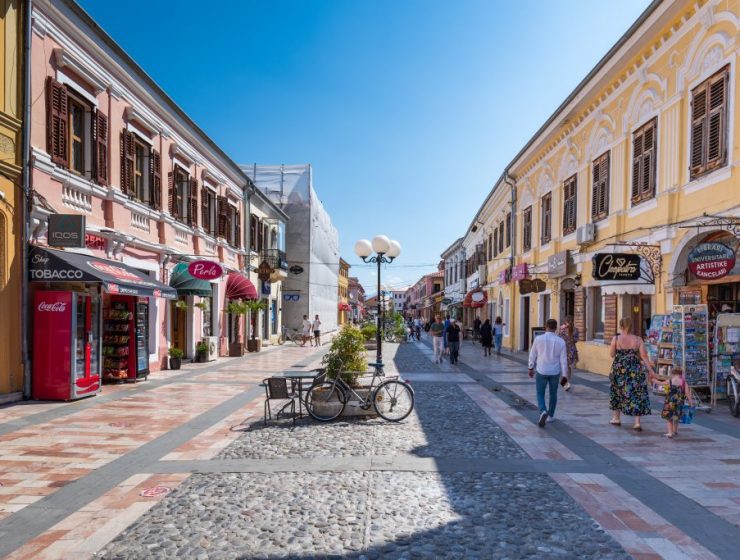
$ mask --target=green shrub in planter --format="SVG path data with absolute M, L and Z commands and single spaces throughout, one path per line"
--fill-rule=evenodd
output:
M 321 363 L 325 364 L 327 377 L 333 379 L 340 375 L 343 381 L 351 385 L 355 385 L 358 376 L 366 371 L 367 361 L 364 345 L 365 337 L 361 331 L 352 325 L 345 325 L 333 339 L 329 352 L 324 357 Z
M 367 323 L 361 327 L 361 333 L 363 336 L 365 341 L 369 342 L 373 342 L 376 340 L 377 326 L 373 323 Z

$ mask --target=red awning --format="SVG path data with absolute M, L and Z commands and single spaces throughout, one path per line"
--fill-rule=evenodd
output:
M 470 291 L 467 293 L 463 301 L 463 306 L 466 307 L 477 308 L 484 307 L 487 303 L 487 296 L 485 292 L 479 288 Z
M 226 292 L 226 297 L 233 300 L 239 299 L 244 300 L 254 300 L 258 299 L 257 291 L 253 283 L 248 278 L 237 272 L 233 272 L 227 275 Z

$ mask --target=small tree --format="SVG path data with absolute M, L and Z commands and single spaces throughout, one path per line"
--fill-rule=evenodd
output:
M 243 303 L 245 307 L 245 313 L 250 312 L 251 340 L 255 340 L 256 336 L 256 314 L 260 311 L 267 308 L 267 300 L 248 300 Z
M 244 315 L 247 313 L 248 309 L 245 302 L 241 301 L 233 301 L 229 302 L 226 309 L 229 314 L 233 315 L 236 319 L 235 327 L 235 331 L 236 339 L 240 338 L 239 337 L 239 323 L 238 319 L 240 315 Z
M 327 377 L 334 379 L 340 374 L 343 381 L 351 385 L 355 385 L 357 379 L 366 369 L 366 357 L 364 345 L 365 338 L 359 329 L 351 325 L 344 325 L 331 344 L 329 352 L 324 356 L 322 363 L 326 365 Z

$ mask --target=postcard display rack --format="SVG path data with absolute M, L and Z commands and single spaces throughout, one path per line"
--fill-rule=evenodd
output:
M 726 380 L 732 364 L 740 359 L 740 313 L 723 313 L 716 316 L 714 331 L 714 345 L 713 366 L 715 387 L 714 388 L 714 398 L 726 398 Z
M 103 360 L 103 375 L 106 380 L 122 381 L 129 377 L 131 324 L 132 324 L 133 314 L 126 302 L 117 301 L 111 303 L 111 308 L 104 310 Z
M 672 323 L 673 367 L 682 367 L 688 385 L 692 388 L 707 388 L 710 393 L 710 404 L 706 406 L 697 406 L 697 409 L 710 410 L 713 399 L 713 385 L 710 374 L 709 347 L 708 308 L 706 304 L 696 305 L 673 305 Z
M 650 327 L 647 334 L 647 339 L 645 344 L 649 359 L 660 381 L 653 384 L 652 389 L 655 394 L 665 394 L 665 387 L 662 382 L 668 379 L 673 365 L 673 332 L 671 322 L 671 315 L 653 315 Z

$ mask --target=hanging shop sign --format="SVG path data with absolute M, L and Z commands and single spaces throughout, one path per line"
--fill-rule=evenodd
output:
M 274 270 L 269 263 L 265 259 L 259 266 L 257 270 L 258 274 L 258 278 L 263 281 L 267 281 L 270 277 Z
M 450 298 L 446 298 L 442 299 L 442 304 L 447 305 L 451 305 L 453 302 L 454 301 Z
M 545 291 L 546 285 L 543 279 L 533 279 L 532 282 L 532 292 L 538 293 L 543 292 Z
M 734 268 L 736 260 L 734 251 L 724 243 L 709 242 L 699 244 L 691 250 L 688 256 L 688 263 L 689 269 L 698 279 L 716 279 L 724 277 Z
M 85 234 L 86 222 L 84 215 L 50 214 L 48 220 L 48 232 L 47 237 L 49 246 L 56 247 L 66 247 L 85 248 Z
M 271 294 L 271 283 L 268 281 L 263 281 L 262 283 L 262 287 L 261 292 L 263 296 L 270 296 Z
M 513 267 L 512 271 L 511 276 L 512 281 L 520 281 L 525 279 L 529 277 L 528 265 L 527 263 L 523 263 Z
M 519 281 L 519 291 L 521 295 L 525 295 L 531 293 L 537 293 L 545 291 L 546 285 L 544 281 L 540 279 L 524 279 Z
M 295 275 L 298 275 L 304 272 L 304 268 L 298 265 L 294 265 L 289 268 L 290 272 Z
M 203 260 L 199 260 L 190 263 L 188 266 L 188 271 L 190 275 L 197 279 L 204 280 L 214 280 L 220 278 L 223 274 L 223 269 L 219 264 L 211 261 Z
M 548 269 L 548 274 L 550 278 L 559 278 L 567 275 L 568 271 L 568 251 L 566 250 L 549 257 L 547 265 Z
M 641 256 L 636 254 L 612 253 L 605 254 L 599 253 L 594 255 L 593 260 L 593 279 L 601 281 L 635 281 L 639 279 L 641 274 Z
M 505 284 L 511 281 L 511 273 L 512 271 L 510 267 L 507 267 L 505 270 L 500 272 L 499 275 L 499 283 L 501 284 Z

